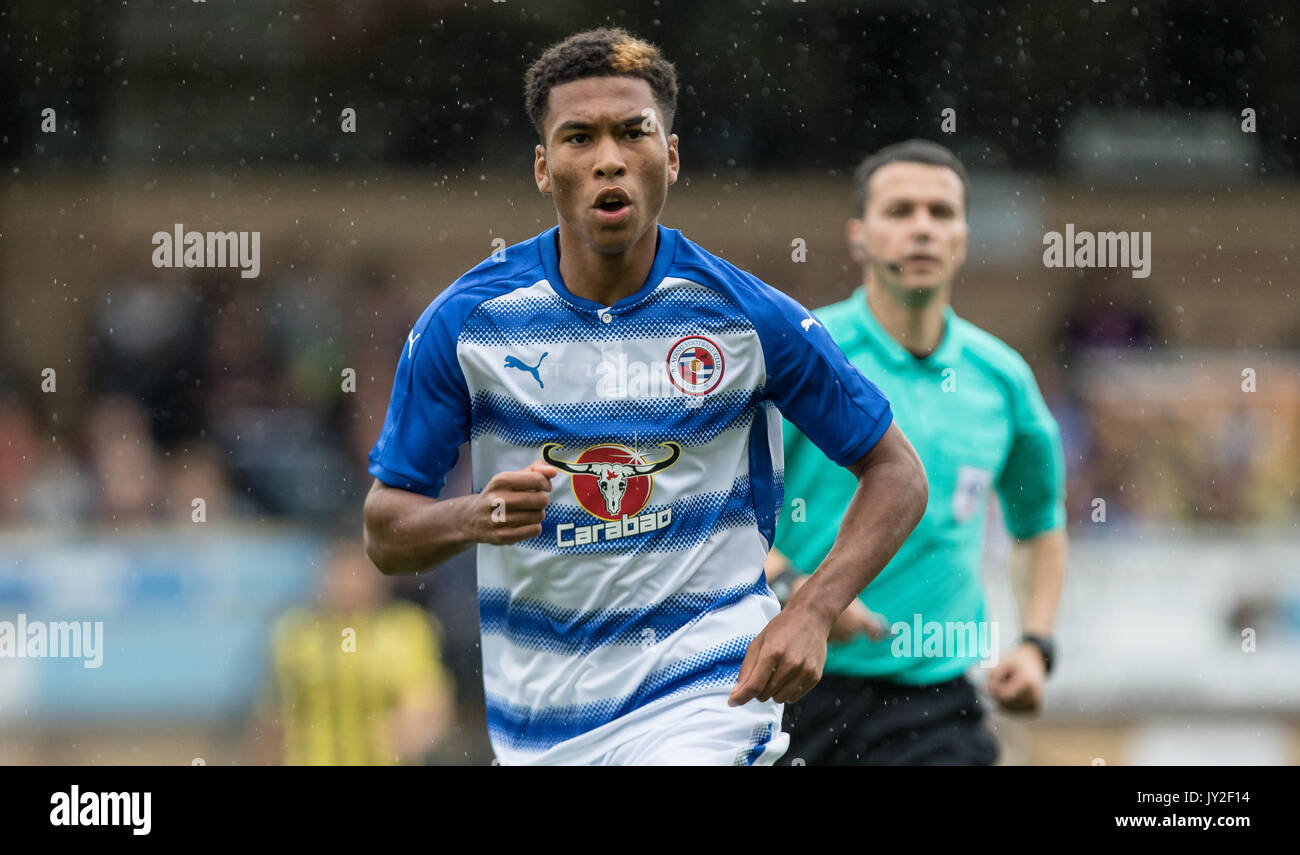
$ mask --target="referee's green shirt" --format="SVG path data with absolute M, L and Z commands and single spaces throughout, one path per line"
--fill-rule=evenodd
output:
M 1064 525 L 1064 464 L 1058 427 L 1043 400 L 1029 366 L 1012 348 L 946 309 L 944 333 L 938 348 L 925 358 L 915 358 L 884 330 L 869 309 L 861 286 L 849 298 L 814 313 L 853 364 L 887 395 L 896 421 L 920 455 L 929 481 L 929 501 L 923 518 L 891 562 L 865 590 L 860 600 L 892 625 L 908 624 L 896 637 L 874 642 L 865 637 L 829 647 L 825 673 L 884 678 L 907 684 L 928 684 L 953 679 L 982 657 L 979 649 L 956 643 L 951 626 L 972 621 L 985 632 L 985 605 L 980 577 L 985 517 L 989 488 L 997 491 L 1011 535 L 1021 540 Z M 812 573 L 832 548 L 842 518 L 857 485 L 852 473 L 832 462 L 788 421 L 784 423 L 784 499 L 774 544 L 801 572 Z M 922 645 L 921 636 L 933 638 L 941 626 L 948 644 Z

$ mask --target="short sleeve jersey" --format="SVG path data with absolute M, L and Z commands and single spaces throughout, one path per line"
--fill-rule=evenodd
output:
M 929 501 L 923 518 L 893 558 L 859 597 L 869 608 L 885 617 L 894 634 L 878 642 L 863 637 L 830 646 L 825 673 L 884 678 L 915 684 L 940 682 L 957 676 L 975 662 L 996 655 L 996 625 L 987 621 L 980 575 L 987 505 L 993 492 L 1001 501 L 1007 528 L 1015 538 L 1027 538 L 1064 525 L 1065 469 L 1058 426 L 1043 400 L 1030 367 L 1010 346 L 946 309 L 944 335 L 935 351 L 921 359 L 909 354 L 880 324 L 868 307 L 864 289 L 858 288 L 848 299 L 816 311 L 816 315 L 853 364 L 871 376 L 889 398 L 895 418 L 923 461 L 929 484 Z M 802 572 L 814 572 L 833 546 L 841 519 L 858 485 L 796 427 L 783 431 L 787 502 L 779 521 L 776 547 Z
M 674 230 L 659 225 L 655 260 L 643 287 L 610 307 L 569 293 L 558 271 L 557 227 L 510 248 L 466 273 L 428 306 L 403 344 L 385 425 L 370 455 L 370 473 L 387 485 L 435 497 L 463 442 L 469 441 L 475 492 L 498 472 L 525 468 L 541 457 L 559 468 L 540 536 L 509 546 L 479 545 L 477 555 L 483 666 L 489 733 L 501 763 L 541 761 L 566 741 L 598 739 L 631 713 L 703 693 L 730 693 L 749 642 L 780 609 L 761 572 L 782 500 L 782 414 L 801 429 L 833 461 L 846 467 L 870 451 L 892 422 L 889 404 L 798 302 L 696 245 Z

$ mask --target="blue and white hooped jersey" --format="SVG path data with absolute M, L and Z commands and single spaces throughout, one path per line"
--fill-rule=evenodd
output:
M 546 459 L 559 468 L 540 536 L 509 546 L 479 545 L 477 555 L 484 680 L 490 737 L 501 763 L 523 763 L 562 757 L 573 745 L 602 740 L 626 722 L 687 696 L 731 692 L 750 641 L 779 610 L 762 572 L 782 500 L 782 413 L 838 464 L 850 466 L 872 448 L 892 422 L 888 401 L 846 358 L 818 322 L 798 302 L 661 225 L 655 261 L 643 288 L 610 307 L 570 294 L 559 277 L 555 227 L 470 270 L 429 304 L 404 343 L 384 428 L 370 455 L 370 472 L 382 483 L 433 497 L 439 493 L 461 443 L 470 442 L 474 490 L 480 492 L 493 475 Z

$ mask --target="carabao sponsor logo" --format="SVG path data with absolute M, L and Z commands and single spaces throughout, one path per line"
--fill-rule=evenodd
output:
M 575 496 L 584 509 L 593 515 L 606 520 L 617 520 L 624 514 L 635 515 L 648 504 L 653 488 L 653 475 L 673 465 L 681 455 L 681 446 L 673 441 L 659 444 L 670 451 L 667 457 L 649 463 L 640 453 L 619 444 L 604 444 L 592 447 L 583 452 L 576 461 L 567 461 L 554 455 L 554 450 L 561 447 L 555 443 L 546 443 L 541 450 L 542 460 L 570 475 Z

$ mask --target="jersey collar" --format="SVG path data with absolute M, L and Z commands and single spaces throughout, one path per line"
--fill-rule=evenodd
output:
M 638 290 L 608 307 L 596 301 L 572 294 L 563 282 L 558 266 L 558 225 L 539 235 L 539 246 L 542 264 L 547 280 L 559 297 L 580 310 L 595 312 L 599 314 L 618 314 L 630 310 L 647 298 L 666 277 L 674 257 L 680 231 L 658 224 L 658 242 L 655 258 L 646 280 Z
M 961 353 L 955 322 L 956 316 L 950 305 L 944 307 L 944 331 L 938 347 L 926 357 L 918 359 L 905 349 L 879 322 L 872 312 L 867 302 L 865 286 L 859 286 L 851 296 L 860 328 L 885 362 L 899 368 L 915 367 L 931 370 L 939 370 L 956 365 Z

